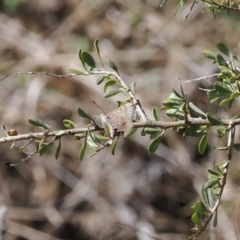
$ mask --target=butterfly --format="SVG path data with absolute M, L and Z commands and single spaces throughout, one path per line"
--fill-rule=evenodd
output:
M 133 122 L 135 114 L 136 109 L 136 105 L 132 103 L 127 103 L 123 105 L 114 110 L 107 114 L 100 114 L 100 117 L 103 123 L 108 129 L 111 140 L 112 139 L 117 135 L 124 133 L 125 138 L 129 133 L 130 133 L 133 127 Z

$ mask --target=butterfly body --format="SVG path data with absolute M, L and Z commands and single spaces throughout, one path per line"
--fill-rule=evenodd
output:
M 133 126 L 134 115 L 136 109 L 136 105 L 132 103 L 127 103 L 123 105 L 107 114 L 101 114 L 100 116 L 102 121 L 107 127 L 109 131 L 110 138 L 114 138 L 116 135 L 124 133 L 125 138 L 131 131 Z

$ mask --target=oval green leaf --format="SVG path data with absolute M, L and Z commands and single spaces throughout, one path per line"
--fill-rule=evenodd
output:
M 96 48 L 97 53 L 102 65 L 103 68 L 104 66 L 104 65 L 100 55 L 99 44 L 99 40 L 97 39 L 95 39 L 94 44 L 95 50 Z
M 77 111 L 78 115 L 84 118 L 86 118 L 92 120 L 92 118 L 87 114 L 79 107 L 78 106 Z
M 206 116 L 206 114 L 192 103 L 193 102 L 189 102 L 189 107 L 194 111 L 199 114 L 204 116 L 205 118 Z
M 213 60 L 215 60 L 216 56 L 216 54 L 208 50 L 204 50 L 206 51 L 203 51 L 203 55 L 207 58 Z
M 161 142 L 163 135 L 163 133 L 159 134 L 154 140 L 153 139 L 149 145 L 148 150 L 148 151 L 150 155 L 154 153 L 157 149 L 159 145 Z
M 227 46 L 222 43 L 220 43 L 217 45 L 217 49 L 221 52 L 228 56 L 229 57 L 230 57 L 230 53 L 227 47 L 225 47 Z
M 82 52 L 81 54 L 81 58 L 85 65 L 86 63 L 90 68 L 91 71 L 93 69 L 96 68 L 96 64 L 92 56 L 87 52 Z
M 155 121 L 160 121 L 160 112 L 159 108 L 155 107 L 154 106 L 152 110 Z
M 51 127 L 50 126 L 46 124 L 42 121 L 40 119 L 32 118 L 28 118 L 28 120 L 31 125 L 39 127 L 44 129 L 51 130 Z
M 70 129 L 73 128 L 77 128 L 77 125 L 75 123 L 68 119 L 65 119 L 64 118 L 63 123 L 65 127 Z
M 52 148 L 55 143 L 55 141 L 51 142 L 45 145 L 42 144 L 42 145 L 39 150 L 39 152 L 38 150 L 39 156 L 41 156 L 45 153 Z
M 119 76 L 118 68 L 117 67 L 111 60 L 107 59 L 108 64 L 110 67 L 111 68 L 116 72 L 117 72 Z
M 85 137 L 84 143 L 80 149 L 79 154 L 79 159 L 82 160 L 85 154 L 87 145 L 86 142 L 87 144 L 87 137 Z
M 204 134 L 199 142 L 198 147 L 198 151 L 200 155 L 203 155 L 205 152 L 207 144 L 207 135 L 209 134 L 205 133 L 207 134 Z
M 212 113 L 209 112 L 208 111 L 207 116 L 208 121 L 214 125 L 222 125 L 223 123 L 221 118 L 216 115 Z
M 122 90 L 118 89 L 115 89 L 107 91 L 104 95 L 105 98 L 108 98 L 118 94 L 122 92 Z
M 105 80 L 106 76 L 100 76 L 96 81 L 97 85 L 99 85 Z
M 117 80 L 113 79 L 111 79 L 107 81 L 104 86 L 104 93 L 106 93 L 108 87 L 112 86 L 117 83 Z

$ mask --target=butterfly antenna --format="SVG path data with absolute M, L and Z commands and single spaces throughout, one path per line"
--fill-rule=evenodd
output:
M 93 103 L 96 104 L 97 108 L 100 109 L 106 116 L 106 114 L 102 108 L 93 100 Z

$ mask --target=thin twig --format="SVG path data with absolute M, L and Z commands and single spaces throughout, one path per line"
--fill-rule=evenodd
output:
M 179 80 L 183 82 L 188 82 L 199 81 L 214 77 L 216 77 L 220 74 L 218 73 L 214 74 L 213 74 L 201 77 L 193 79 L 187 80 Z
M 1 77 L 0 81 L 2 81 L 9 77 L 9 76 L 16 75 L 27 75 L 25 74 L 30 75 L 46 75 L 55 77 L 60 78 L 66 78 L 71 77 L 78 76 L 78 74 L 67 74 L 63 75 L 57 74 L 46 72 L 12 72 L 14 73 L 10 73 L 6 75 L 2 78 Z

